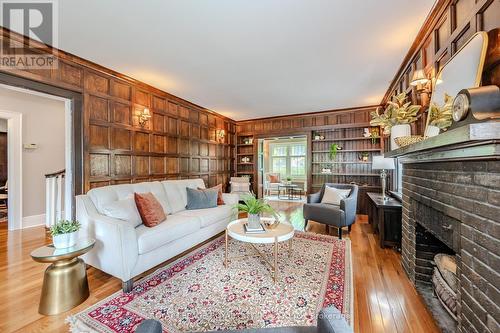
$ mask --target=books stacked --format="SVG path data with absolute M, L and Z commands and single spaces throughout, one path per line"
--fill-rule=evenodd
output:
M 245 233 L 254 234 L 262 233 L 267 232 L 261 222 L 259 225 L 259 227 L 255 228 L 249 227 L 248 223 L 245 223 L 244 226 Z

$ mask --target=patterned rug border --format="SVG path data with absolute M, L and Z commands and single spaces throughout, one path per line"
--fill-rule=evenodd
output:
M 345 276 L 349 279 L 349 283 L 344 283 L 344 294 L 349 296 L 343 299 L 343 307 L 347 309 L 345 312 L 349 314 L 346 319 L 351 326 L 354 321 L 354 291 L 352 265 L 351 240 L 347 238 L 341 240 L 334 236 L 313 233 L 296 230 L 295 237 L 316 240 L 325 241 L 329 243 L 333 243 L 337 241 L 343 242 L 345 247 L 344 253 L 345 253 L 344 263 L 345 271 Z M 81 311 L 66 318 L 65 322 L 69 324 L 69 331 L 72 333 L 113 333 L 115 332 L 107 328 L 103 331 L 101 326 L 96 327 L 89 322 L 77 317 L 84 315 L 92 309 L 94 309 L 122 294 L 121 289 Z M 167 269 L 171 268 L 176 265 L 189 258 L 193 258 L 195 254 L 199 253 L 212 246 L 216 249 L 215 245 L 224 241 L 224 236 L 222 234 L 200 246 L 183 255 L 170 263 L 158 268 L 145 276 L 134 282 L 134 289 L 143 284 L 148 280 Z M 134 298 L 138 297 L 150 289 L 144 288 L 141 292 L 136 294 Z M 325 296 L 324 304 L 328 298 Z

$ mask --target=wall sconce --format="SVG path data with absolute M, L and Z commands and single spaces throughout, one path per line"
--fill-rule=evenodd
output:
M 141 127 L 145 127 L 145 126 L 151 117 L 152 117 L 149 109 L 145 107 L 143 111 L 139 113 L 138 118 L 139 124 Z
M 428 89 L 427 85 L 430 81 L 422 68 L 414 71 L 412 78 L 409 85 L 416 86 L 418 91 L 422 91 Z
M 216 137 L 218 142 L 224 142 L 225 136 L 226 134 L 224 129 L 220 129 L 216 130 Z

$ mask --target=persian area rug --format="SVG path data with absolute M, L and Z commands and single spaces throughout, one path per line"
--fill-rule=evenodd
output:
M 68 319 L 71 332 L 133 332 L 142 320 L 150 318 L 159 320 L 162 324 L 164 332 L 188 332 L 235 329 L 290 326 L 297 325 L 308 326 L 316 324 L 316 315 L 322 307 L 333 305 L 338 308 L 346 318 L 348 322 L 352 322 L 353 296 L 350 240 L 340 240 L 335 237 L 301 232 L 296 232 L 290 257 L 287 243 L 280 243 L 279 254 L 279 280 L 274 284 L 269 267 L 261 257 L 250 257 L 231 261 L 228 268 L 224 268 L 224 237 L 217 238 L 174 262 L 135 283 L 133 291 L 129 293 L 119 292 Z M 229 247 L 229 257 L 256 253 L 254 249 L 248 244 L 231 239 Z M 260 245 L 259 250 L 272 255 L 272 245 Z

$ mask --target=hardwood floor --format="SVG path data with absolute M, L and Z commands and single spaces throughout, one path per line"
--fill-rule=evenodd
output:
M 396 251 L 389 249 L 381 249 L 378 245 L 377 236 L 373 234 L 365 216 L 358 216 L 357 222 L 353 227 L 350 235 L 344 235 L 352 240 L 352 246 L 354 293 L 354 324 L 355 332 L 423 332 L 430 333 L 439 331 L 430 314 L 403 271 L 400 262 L 400 256 Z M 0 332 L 68 332 L 68 327 L 64 321 L 67 316 L 80 311 L 119 290 L 122 286 L 119 280 L 92 268 L 88 268 L 88 273 L 91 295 L 84 303 L 70 311 L 56 316 L 45 317 L 37 313 L 39 299 L 44 269 L 48 266 L 34 262 L 29 255 L 32 250 L 51 241 L 46 235 L 44 228 L 40 227 L 11 232 L 7 231 L 7 223 L 0 223 Z M 286 215 L 297 228 L 303 225 L 302 213 L 302 204 L 296 203 L 274 202 L 273 206 Z M 326 233 L 325 226 L 310 221 L 308 231 L 320 233 Z

